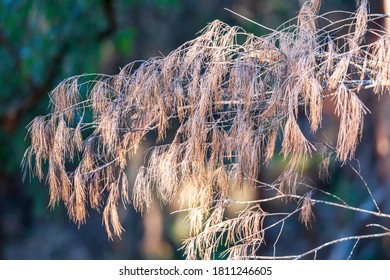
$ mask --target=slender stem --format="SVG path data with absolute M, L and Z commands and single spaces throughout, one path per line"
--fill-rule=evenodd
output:
M 385 233 L 381 233 L 364 235 L 351 236 L 337 239 L 327 242 L 315 248 L 298 255 L 274 256 L 257 256 L 253 258 L 258 259 L 270 259 L 268 260 L 275 259 L 281 260 L 296 259 L 300 259 L 308 255 L 315 253 L 320 250 L 324 248 L 341 242 L 355 240 L 378 238 L 386 237 L 390 236 L 390 232 L 383 232 Z

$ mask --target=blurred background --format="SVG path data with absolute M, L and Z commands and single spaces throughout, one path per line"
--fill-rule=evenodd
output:
M 34 179 L 23 182 L 20 164 L 25 150 L 31 142 L 26 136 L 26 127 L 33 117 L 48 113 L 48 93 L 65 78 L 76 74 L 89 73 L 115 74 L 129 62 L 167 54 L 185 42 L 195 37 L 197 32 L 216 18 L 231 25 L 238 25 L 257 35 L 263 35 L 265 30 L 225 10 L 227 8 L 265 25 L 275 28 L 295 15 L 303 1 L 269 0 L 79 0 L 72 1 L 18 0 L 0 0 L 0 259 L 180 259 L 184 257 L 179 249 L 188 229 L 181 214 L 171 214 L 174 208 L 158 207 L 142 216 L 134 211 L 131 205 L 120 213 L 122 223 L 126 231 L 121 238 L 109 242 L 101 221 L 101 215 L 91 210 L 87 222 L 79 228 L 69 220 L 65 208 L 61 204 L 53 210 L 48 209 L 48 187 Z M 390 109 L 390 99 L 384 95 L 380 100 L 368 93 L 361 97 L 372 113 L 366 116 L 363 140 L 359 147 L 358 156 L 362 175 L 367 181 L 384 212 L 390 213 Z M 299 253 L 336 238 L 366 233 L 365 225 L 375 221 L 389 227 L 388 220 L 371 221 L 369 217 L 327 207 L 316 207 L 315 212 L 317 220 L 309 231 L 298 222 L 284 225 L 289 234 L 280 240 L 284 252 Z M 345 166 L 334 165 L 330 181 L 317 183 L 323 188 L 348 199 L 352 204 L 369 208 L 365 188 L 355 174 Z M 353 258 L 362 259 L 390 259 L 390 242 L 389 238 L 361 241 L 354 251 Z M 324 249 L 320 258 L 334 259 L 347 258 L 354 244 L 353 240 Z M 356 4 L 355 0 L 325 0 L 321 11 L 336 9 L 354 11 Z M 143 162 L 144 156 L 140 153 L 128 166 L 129 182 Z M 326 112 L 323 128 L 330 135 L 337 133 L 337 125 L 332 125 L 332 112 Z M 383 12 L 387 0 L 371 1 L 371 12 Z M 264 250 L 272 253 L 272 243 Z M 249 192 L 241 195 L 249 197 L 254 194 Z

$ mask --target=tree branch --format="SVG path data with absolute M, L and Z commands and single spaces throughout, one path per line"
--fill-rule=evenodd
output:
M 107 24 L 107 28 L 101 32 L 97 34 L 96 39 L 101 40 L 108 37 L 109 36 L 114 33 L 117 27 L 117 25 L 113 0 L 103 0 L 103 10 L 106 20 Z

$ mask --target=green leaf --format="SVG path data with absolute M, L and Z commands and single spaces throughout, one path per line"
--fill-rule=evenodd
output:
M 132 28 L 125 28 L 127 29 L 120 30 L 116 35 L 114 41 L 116 49 L 120 55 L 125 56 L 129 56 L 133 49 L 135 34 L 135 30 Z

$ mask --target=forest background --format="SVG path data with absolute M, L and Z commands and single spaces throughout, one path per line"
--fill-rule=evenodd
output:
M 143 0 L 127 0 L 121 1 L 99 0 L 55 1 L 1 0 L 0 5 L 0 232 L 0 259 L 183 259 L 183 252 L 178 249 L 189 231 L 180 214 L 170 214 L 176 207 L 155 207 L 153 211 L 139 215 L 131 206 L 121 210 L 120 217 L 126 232 L 119 238 L 109 241 L 102 225 L 100 214 L 91 210 L 86 224 L 79 228 L 69 220 L 65 209 L 61 204 L 50 211 L 48 207 L 49 197 L 47 186 L 35 179 L 23 181 L 20 164 L 25 150 L 30 144 L 26 134 L 26 127 L 34 116 L 47 114 L 48 93 L 60 82 L 68 76 L 85 73 L 115 74 L 129 62 L 167 54 L 185 42 L 196 37 L 196 33 L 213 20 L 218 19 L 230 25 L 237 25 L 256 35 L 265 34 L 266 30 L 231 13 L 223 8 L 228 8 L 248 18 L 272 28 L 297 15 L 302 1 L 270 0 Z M 389 141 L 390 101 L 389 96 L 382 96 L 380 100 L 375 96 L 369 95 L 361 97 L 372 113 L 366 116 L 362 143 L 358 146 L 357 155 L 361 169 L 361 174 L 372 188 L 384 212 L 390 213 L 390 154 Z M 286 226 L 295 242 L 285 243 L 283 249 L 287 252 L 304 251 L 327 241 L 331 236 L 361 234 L 366 230 L 360 223 L 353 225 L 345 223 L 351 213 L 345 212 L 341 216 L 332 208 L 317 208 L 323 212 L 321 221 L 316 221 L 310 230 L 298 222 Z M 336 165 L 331 172 L 331 178 L 327 183 L 317 182 L 338 195 L 348 196 L 351 202 L 362 206 L 366 197 L 361 181 L 351 169 Z M 359 259 L 390 259 L 390 238 L 365 241 L 355 249 L 353 257 Z M 347 242 L 325 249 L 323 258 L 336 259 L 348 257 L 355 242 Z M 355 10 L 356 2 L 351 0 L 326 0 L 321 10 Z M 143 162 L 143 155 L 141 151 L 129 165 L 127 172 L 131 185 L 139 167 Z M 333 112 L 325 112 L 324 127 L 329 135 L 337 132 L 337 126 L 332 125 Z M 371 12 L 384 12 L 385 1 L 371 1 Z M 148 145 L 154 145 L 153 135 L 149 135 Z M 241 194 L 247 199 L 251 199 L 253 193 Z

